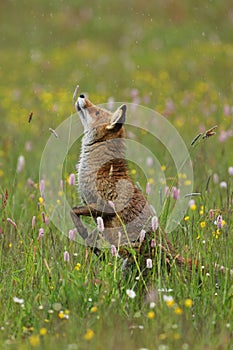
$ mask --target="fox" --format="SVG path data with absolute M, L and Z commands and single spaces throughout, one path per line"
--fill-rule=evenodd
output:
M 82 141 L 80 159 L 77 167 L 78 179 L 78 191 L 83 205 L 72 208 L 71 215 L 73 222 L 86 245 L 92 249 L 97 256 L 101 254 L 101 242 L 107 241 L 109 245 L 117 247 L 119 255 L 132 261 L 136 253 L 139 262 L 140 268 L 145 270 L 147 258 L 155 259 L 158 255 L 169 271 L 174 264 L 191 272 L 198 269 L 199 262 L 195 259 L 181 257 L 174 248 L 167 235 L 160 227 L 152 228 L 151 222 L 156 213 L 142 192 L 134 183 L 130 175 L 126 157 L 126 150 L 125 141 L 126 133 L 125 129 L 127 106 L 123 103 L 115 111 L 111 112 L 92 103 L 85 95 L 81 94 L 77 100 L 75 106 L 84 130 Z M 96 227 L 90 235 L 82 220 L 86 215 L 95 219 L 101 216 L 103 224 L 102 229 Z M 225 267 L 217 266 L 221 271 Z

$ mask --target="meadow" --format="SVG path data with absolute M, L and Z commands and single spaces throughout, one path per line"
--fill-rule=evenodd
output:
M 233 51 L 232 36 L 233 6 L 230 0 L 202 2 L 157 1 L 146 4 L 140 1 L 84 1 L 6 0 L 0 2 L 0 20 L 1 26 L 0 49 L 0 249 L 0 348 L 5 349 L 69 349 L 136 349 L 229 350 L 233 348 L 233 284 L 229 273 L 222 273 L 213 268 L 216 263 L 232 269 L 233 225 L 233 154 Z M 181 256 L 200 259 L 199 273 L 194 272 L 190 275 L 174 266 L 169 274 L 158 264 L 153 264 L 146 289 L 136 267 L 126 274 L 122 270 L 123 261 L 106 251 L 106 260 L 100 259 L 69 235 L 72 226 L 62 233 L 53 223 L 40 191 L 44 185 L 39 178 L 40 161 L 47 141 L 51 135 L 49 128 L 55 129 L 75 111 L 73 93 L 77 83 L 95 104 L 107 103 L 112 100 L 140 104 L 160 113 L 177 129 L 190 152 L 194 174 L 193 192 L 201 194 L 190 198 L 191 202 L 178 226 L 168 235 Z M 74 173 L 80 150 L 80 139 L 70 148 L 62 174 L 62 185 L 57 194 L 57 205 L 61 205 L 61 198 L 64 193 L 71 206 L 79 204 L 77 189 L 70 180 L 70 174 Z M 135 135 L 152 149 L 162 166 L 161 171 L 167 179 L 173 177 L 169 155 L 160 144 L 155 150 L 149 136 Z M 146 193 L 146 181 L 139 170 L 132 165 L 130 169 L 133 179 L 141 185 L 142 191 Z M 213 126 L 217 126 L 216 133 L 206 138 L 201 137 Z M 150 166 L 150 186 L 159 175 Z M 185 173 L 179 173 L 184 185 L 189 181 Z M 192 148 L 191 142 L 200 132 L 201 136 Z M 166 221 L 166 211 L 159 220 L 161 225 Z M 149 200 L 153 206 L 158 199 L 149 196 Z

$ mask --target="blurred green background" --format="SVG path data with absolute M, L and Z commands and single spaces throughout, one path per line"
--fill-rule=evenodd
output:
M 224 104 L 229 107 L 231 103 L 233 84 L 233 57 L 232 34 L 233 6 L 231 1 L 160 1 L 144 3 L 140 1 L 51 1 L 2 0 L 0 4 L 0 23 L 1 28 L 0 43 L 0 106 L 2 155 L 10 152 L 10 158 L 15 165 L 14 153 L 22 153 L 27 140 L 33 140 L 34 154 L 34 162 L 38 160 L 48 135 L 48 127 L 54 128 L 74 111 L 72 96 L 76 84 L 80 84 L 80 92 L 87 92 L 94 103 L 106 102 L 111 96 L 117 101 L 134 102 L 144 104 L 168 116 L 184 137 L 192 132 L 187 138 L 188 142 L 200 129 L 221 123 L 223 131 L 231 126 L 231 119 L 224 116 Z M 33 112 L 33 122 L 28 126 L 29 112 Z

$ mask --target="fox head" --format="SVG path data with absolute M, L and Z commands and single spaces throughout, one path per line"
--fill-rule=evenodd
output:
M 121 138 L 125 136 L 124 129 L 124 125 L 126 117 L 126 104 L 121 105 L 114 113 L 112 113 L 91 103 L 84 95 L 80 95 L 76 103 L 76 108 L 79 115 L 84 128 L 84 132 L 87 137 L 86 138 L 89 144 L 93 144 L 93 143 L 117 138 Z

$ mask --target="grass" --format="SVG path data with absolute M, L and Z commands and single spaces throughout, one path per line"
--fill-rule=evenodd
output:
M 232 114 L 233 50 L 231 34 L 232 20 L 232 6 L 231 1 L 203 3 L 198 1 L 193 5 L 191 1 L 185 4 L 158 1 L 157 5 L 145 5 L 139 1 L 107 3 L 103 1 L 94 4 L 88 1 L 49 2 L 35 0 L 2 2 L 0 6 L 1 31 L 0 86 L 1 137 L 0 142 L 0 290 L 0 345 L 2 349 L 63 349 L 102 349 L 105 343 L 109 349 L 215 349 L 231 349 L 233 324 L 232 283 L 228 274 L 216 273 L 213 268 L 214 262 L 229 267 L 233 266 L 232 253 L 232 185 L 233 178 L 227 171 L 232 165 Z M 40 202 L 39 166 L 43 150 L 50 135 L 48 128 L 54 129 L 74 112 L 72 97 L 77 82 L 94 103 L 105 103 L 111 96 L 117 101 L 133 102 L 132 89 L 138 89 L 138 102 L 165 115 L 181 134 L 190 150 L 194 171 L 194 191 L 201 193 L 170 237 L 180 255 L 201 259 L 205 271 L 202 276 L 194 274 L 188 279 L 174 267 L 169 275 L 165 271 L 158 274 L 153 265 L 151 281 L 147 284 L 152 293 L 146 297 L 142 292 L 142 281 L 137 279 L 138 273 L 136 269 L 129 275 L 122 274 L 122 262 L 108 253 L 106 261 L 97 258 L 82 245 L 69 239 L 54 226 L 52 220 L 47 224 L 43 222 L 44 204 Z M 70 149 L 63 172 L 66 197 L 71 206 L 79 201 L 75 188 L 67 183 L 68 176 L 75 171 L 80 143 Z M 196 134 L 218 124 L 217 134 L 191 148 L 191 142 Z M 170 177 L 169 156 L 159 144 L 155 155 L 166 168 L 165 175 Z M 132 177 L 145 189 L 140 170 L 132 167 Z M 220 212 L 226 224 L 217 232 L 214 222 Z M 16 172 L 19 155 L 24 155 L 25 163 L 21 172 Z M 150 167 L 151 182 L 159 175 Z M 127 290 L 134 290 L 137 296 L 132 299 L 127 295 Z M 64 251 L 69 251 L 70 261 L 64 261 Z M 39 228 L 44 228 L 44 236 L 38 240 Z M 145 143 L 154 150 L 149 135 Z M 33 112 L 32 122 L 28 123 L 29 112 Z M 148 197 L 152 205 L 158 199 Z M 166 218 L 166 211 L 161 219 L 161 226 Z M 36 219 L 35 226 L 31 224 L 33 215 Z M 144 135 L 136 135 L 140 143 Z M 224 180 L 228 188 L 219 186 Z M 213 219 L 208 212 L 215 209 Z M 8 219 L 16 222 L 16 229 Z

